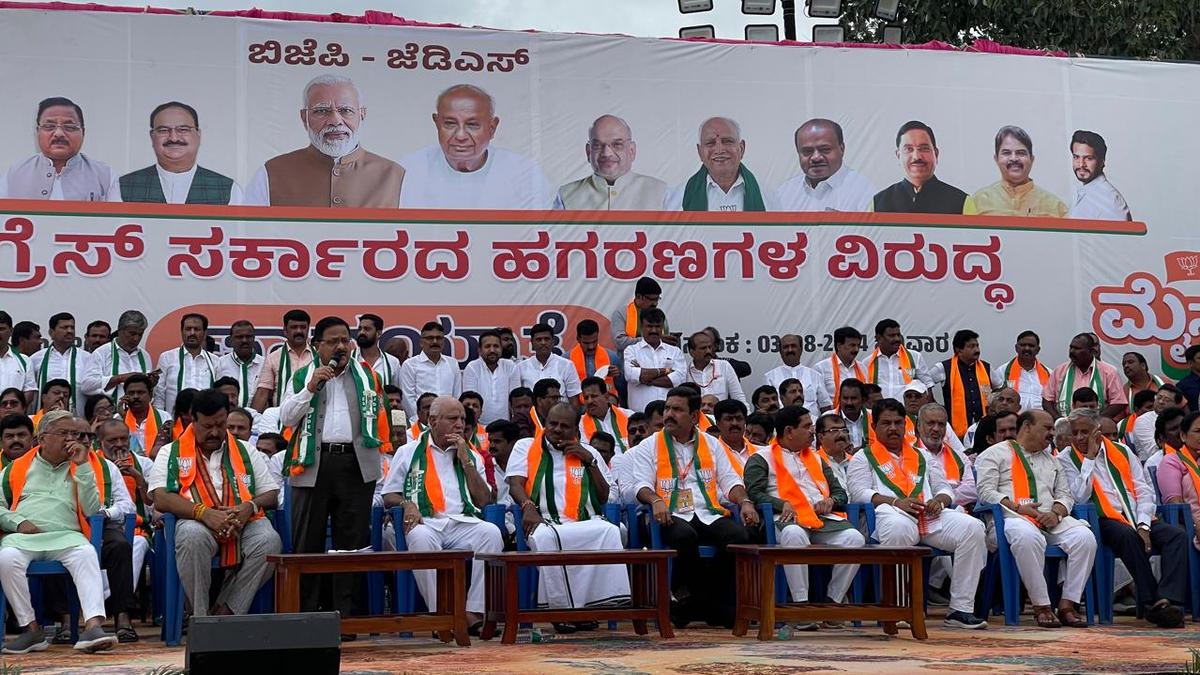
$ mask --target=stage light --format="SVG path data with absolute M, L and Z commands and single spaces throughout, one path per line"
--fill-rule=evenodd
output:
M 679 32 L 680 38 L 706 38 L 711 39 L 715 37 L 715 29 L 713 25 L 702 25 L 698 26 L 692 26 L 681 28 Z
M 895 21 L 899 13 L 900 0 L 877 0 L 874 13 L 876 17 L 889 21 Z
M 838 18 L 841 14 L 841 0 L 809 0 L 807 12 L 810 17 L 817 18 Z
M 713 9 L 713 0 L 678 0 L 679 11 L 685 14 L 709 11 Z
M 779 27 L 775 24 L 753 24 L 745 26 L 745 38 L 747 41 L 770 42 L 779 42 Z
M 770 15 L 774 14 L 776 6 L 775 0 L 742 0 L 742 10 L 744 14 L 759 15 Z
M 812 41 L 815 43 L 840 43 L 845 41 L 845 29 L 839 25 L 814 25 L 812 32 Z

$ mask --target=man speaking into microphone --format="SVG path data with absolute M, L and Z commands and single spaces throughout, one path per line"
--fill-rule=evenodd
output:
M 353 344 L 347 322 L 337 317 L 326 317 L 317 322 L 312 339 L 314 361 L 297 371 L 281 396 L 280 423 L 294 430 L 284 463 L 284 473 L 290 482 L 291 494 L 287 501 L 291 518 L 293 547 L 296 553 L 321 553 L 326 551 L 326 522 L 332 518 L 332 549 L 353 550 L 368 547 L 370 536 L 370 515 L 375 486 L 381 475 L 380 453 L 390 451 L 390 431 L 385 398 L 380 381 L 371 368 L 351 358 Z M 301 580 L 301 611 L 338 611 L 349 617 L 354 590 L 354 575 L 333 575 L 331 594 L 323 593 L 318 577 Z

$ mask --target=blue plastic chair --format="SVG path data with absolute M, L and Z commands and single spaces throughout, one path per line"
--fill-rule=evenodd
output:
M 74 584 L 67 569 L 58 561 L 33 561 L 28 565 L 27 574 L 31 583 L 31 599 L 35 594 L 32 587 L 42 577 L 67 575 L 70 600 L 71 636 L 73 642 L 78 640 L 78 629 L 79 609 L 78 596 L 74 589 Z M 96 514 L 88 518 L 89 526 L 91 531 L 90 542 L 95 549 L 98 561 L 100 555 L 105 517 L 101 514 Z M 5 615 L 7 607 L 7 600 L 0 588 L 0 619 Z M 0 649 L 3 649 L 3 631 L 0 629 Z M 36 608 L 42 603 L 34 602 Z
M 163 525 L 155 532 L 154 547 L 156 551 L 157 569 L 162 578 L 160 589 L 163 595 L 163 619 L 160 633 L 162 641 L 168 646 L 177 646 L 181 643 L 185 598 L 176 563 L 175 542 L 177 519 L 173 514 L 162 514 Z M 257 592 L 250 609 L 251 613 L 273 613 L 273 579 L 269 579 Z M 286 526 L 287 517 L 280 517 L 277 510 L 267 512 L 267 516 L 276 530 Z M 213 569 L 219 569 L 219 558 L 214 556 L 212 564 Z M 281 547 L 282 552 L 290 551 Z
M 403 527 L 396 527 L 395 523 L 403 523 L 403 509 L 399 507 L 391 507 L 386 509 L 373 509 L 372 518 L 372 550 L 383 551 L 382 541 L 384 526 L 384 512 L 388 515 L 393 524 L 396 552 L 409 551 Z M 419 600 L 424 605 L 416 588 L 415 579 L 411 570 L 402 570 L 394 573 L 396 590 L 392 604 L 392 611 L 396 613 L 412 613 L 417 611 Z M 502 532 L 506 531 L 504 521 L 505 507 L 491 503 L 483 508 L 483 519 L 497 526 Z M 382 603 L 382 595 L 377 602 Z
M 1005 535 L 1005 519 L 1002 506 L 998 504 L 988 504 L 980 502 L 976 504 L 975 514 L 990 514 L 995 525 L 998 564 L 994 567 L 998 570 L 1001 583 L 1003 609 L 1005 625 L 1015 626 L 1020 624 L 1020 591 L 1022 583 L 1016 563 Z M 1057 589 L 1057 575 L 1059 562 L 1068 558 L 1066 554 L 1058 545 L 1048 545 L 1046 551 L 1046 568 L 1045 573 L 1047 585 L 1050 589 Z M 1092 609 L 1096 602 L 1096 572 L 1094 567 L 1085 588 L 1085 601 L 1088 609 L 1087 618 L 1089 625 L 1093 623 Z M 994 572 L 985 578 L 984 587 L 989 593 L 994 585 Z

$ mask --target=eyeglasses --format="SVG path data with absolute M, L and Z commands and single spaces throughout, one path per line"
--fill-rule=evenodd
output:
M 159 137 L 168 137 L 173 133 L 178 136 L 183 137 L 191 136 L 198 128 L 188 125 L 182 125 L 180 126 L 160 126 L 152 128 L 150 132 Z
M 62 124 L 45 123 L 37 125 L 37 128 L 41 131 L 47 133 L 52 133 L 60 129 L 65 133 L 71 134 L 80 132 L 83 128 L 81 125 L 71 124 L 72 123 Z
M 85 440 L 91 437 L 91 433 L 74 430 L 55 430 L 43 432 L 48 435 L 58 435 L 68 440 Z
M 820 434 L 845 433 L 849 430 L 845 427 L 836 427 L 834 428 L 829 428 L 822 431 L 818 432 Z
M 326 106 L 319 106 L 307 109 L 308 114 L 319 119 L 325 119 L 330 118 L 335 111 L 339 117 L 352 119 L 358 117 L 360 113 L 360 109 L 347 106 L 342 106 L 334 108 Z

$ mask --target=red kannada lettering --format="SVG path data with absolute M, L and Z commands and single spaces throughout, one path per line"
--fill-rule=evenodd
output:
M 840 236 L 835 242 L 835 249 L 837 253 L 829 258 L 827 268 L 830 275 L 836 279 L 874 279 L 879 273 L 879 261 L 877 249 L 870 239 L 861 235 L 849 234 Z M 855 256 L 855 260 L 848 260 L 847 256 Z
M 316 246 L 317 258 L 315 269 L 317 276 L 328 279 L 340 279 L 342 275 L 342 266 L 345 261 L 345 254 L 337 251 L 341 249 L 355 251 L 359 242 L 352 240 L 323 240 Z
M 424 280 L 432 280 L 442 278 L 453 280 L 462 280 L 469 275 L 469 260 L 466 249 L 470 240 L 466 231 L 458 230 L 453 241 L 415 241 L 416 255 L 415 265 L 417 276 Z M 452 257 L 452 262 L 445 260 L 435 260 L 435 253 L 448 252 Z
M 603 248 L 605 249 L 604 262 L 605 273 L 611 278 L 621 280 L 634 280 L 646 275 L 647 263 L 646 253 L 647 237 L 644 231 L 635 232 L 634 240 L 629 242 L 603 242 Z M 629 263 L 629 267 L 621 267 L 621 257 L 625 258 Z M 629 255 L 622 256 L 622 252 Z
M 492 241 L 492 247 L 495 254 L 493 258 L 493 273 L 498 279 L 509 281 L 521 278 L 533 280 L 545 279 L 550 274 L 550 259 L 544 252 L 550 242 L 550 234 L 544 230 L 538 230 L 536 242 L 526 242 Z
M 388 281 L 399 279 L 407 274 L 409 261 L 407 248 L 409 241 L 408 233 L 403 230 L 396 230 L 394 239 L 388 240 L 363 240 L 361 243 L 363 247 L 362 264 L 367 275 L 374 279 Z M 391 254 L 393 263 L 388 267 L 384 267 L 380 260 L 381 254 Z
M 31 250 L 27 242 L 33 235 L 35 225 L 26 217 L 12 217 L 7 219 L 0 233 L 0 248 L 5 244 L 11 245 L 15 251 L 13 271 L 20 278 L 0 280 L 0 290 L 26 290 L 40 287 L 47 279 L 47 268 L 43 265 L 33 265 Z
M 231 238 L 229 255 L 233 274 L 241 279 L 258 280 L 269 277 L 272 273 L 273 263 L 278 274 L 285 279 L 298 280 L 306 277 L 310 268 L 310 257 L 308 249 L 300 242 L 288 239 L 267 239 Z M 273 249 L 281 249 L 278 257 Z
M 69 268 L 73 267 L 76 273 L 86 276 L 102 276 L 108 273 L 111 269 L 113 255 L 125 260 L 134 260 L 144 255 L 145 245 L 141 238 L 142 226 L 134 224 L 126 224 L 118 227 L 112 235 L 94 234 L 56 234 L 54 240 L 56 244 L 71 244 L 75 250 L 58 252 L 52 260 L 52 269 L 56 275 L 67 275 L 71 273 Z M 94 254 L 94 261 L 85 256 L 90 253 Z
M 577 253 L 583 256 L 583 278 L 590 279 L 598 279 L 598 261 L 596 250 L 599 243 L 599 237 L 595 231 L 590 230 L 586 233 L 584 241 L 560 241 L 555 243 L 556 254 L 555 258 L 556 270 L 556 279 L 571 279 L 571 253 Z
M 212 226 L 207 236 L 169 236 L 168 245 L 174 247 L 184 247 L 187 253 L 178 253 L 168 258 L 167 265 L 168 276 L 175 278 L 182 278 L 185 267 L 191 276 L 203 279 L 217 278 L 223 270 L 224 256 L 220 246 L 224 241 L 224 233 L 222 227 Z M 202 254 L 207 254 L 207 262 L 202 264 L 198 257 Z

